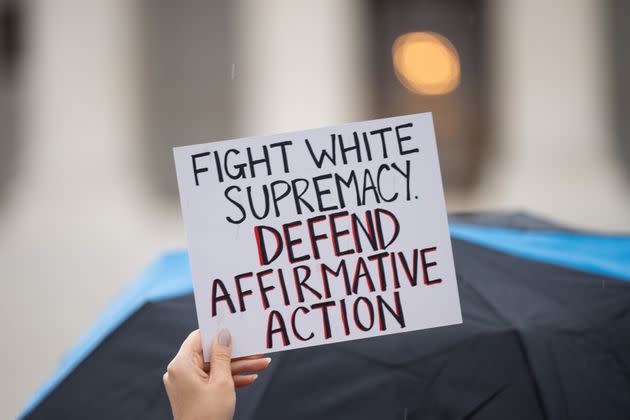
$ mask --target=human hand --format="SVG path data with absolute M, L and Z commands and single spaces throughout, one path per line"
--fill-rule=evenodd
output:
M 264 358 L 260 355 L 231 360 L 231 337 L 228 331 L 224 329 L 217 336 L 212 344 L 211 360 L 209 364 L 203 361 L 201 338 L 199 330 L 195 330 L 186 338 L 177 354 L 169 364 L 163 379 L 170 402 L 175 420 L 207 419 L 218 420 L 227 420 L 232 419 L 235 409 L 236 398 L 235 389 L 252 384 L 258 378 L 255 373 L 263 370 L 270 364 L 271 358 Z

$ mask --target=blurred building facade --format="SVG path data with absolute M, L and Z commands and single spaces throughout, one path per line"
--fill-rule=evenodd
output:
M 590 0 L 455 2 L 423 2 L 243 0 L 237 2 L 97 1 L 60 0 L 55 2 L 19 3 L 20 54 L 6 56 L 4 68 L 0 82 L 0 136 L 0 265 L 5 271 L 0 291 L 6 299 L 0 310 L 5 344 L 0 351 L 0 373 L 11 380 L 2 384 L 0 418 L 13 417 L 43 380 L 51 373 L 64 352 L 123 288 L 155 257 L 165 250 L 185 247 L 170 148 L 177 145 L 324 126 L 405 112 L 434 111 L 438 127 L 441 157 L 447 182 L 447 204 L 450 211 L 525 210 L 577 228 L 630 232 L 630 186 L 624 172 L 629 163 L 617 149 L 630 140 L 616 129 L 620 120 L 615 73 L 624 44 L 611 41 L 610 12 L 615 3 Z M 378 20 L 398 16 L 414 6 L 418 24 L 410 13 L 400 31 L 439 33 L 450 40 L 460 62 L 459 86 L 440 97 L 421 96 L 402 85 L 387 50 L 400 34 Z M 471 42 L 467 46 L 457 40 L 463 35 Z

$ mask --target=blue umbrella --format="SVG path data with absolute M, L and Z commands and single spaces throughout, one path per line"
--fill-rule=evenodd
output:
M 26 418 L 113 418 L 133 418 L 139 415 L 154 418 L 169 418 L 170 410 L 160 381 L 164 368 L 188 332 L 196 327 L 190 271 L 186 251 L 174 251 L 164 255 L 153 264 L 123 293 L 65 356 L 56 372 L 33 397 L 20 416 Z M 451 217 L 451 224 L 464 318 L 464 328 L 476 326 L 477 306 L 499 304 L 491 301 L 480 304 L 472 291 L 485 279 L 476 277 L 495 276 L 501 270 L 511 270 L 520 265 L 547 275 L 551 282 L 573 278 L 576 284 L 594 284 L 611 292 L 598 297 L 593 295 L 592 303 L 605 302 L 614 294 L 613 304 L 628 308 L 630 298 L 630 236 L 602 235 L 573 231 L 521 214 L 474 214 Z M 237 418 L 257 418 L 269 410 L 278 418 L 303 418 L 310 413 L 312 418 L 336 416 L 341 418 L 345 402 L 352 405 L 348 413 L 359 414 L 361 405 L 368 411 L 361 418 L 380 418 L 391 413 L 393 395 L 370 399 L 370 404 L 361 388 L 380 378 L 393 378 L 396 374 L 364 376 L 365 366 L 380 366 L 383 356 L 415 340 L 427 348 L 427 340 L 446 344 L 487 334 L 487 324 L 498 320 L 485 320 L 473 331 L 462 328 L 433 330 L 331 346 L 336 352 L 324 352 L 321 347 L 278 354 L 271 370 L 264 375 L 257 386 L 240 391 Z M 300 406 L 309 412 L 292 411 L 283 406 L 283 394 L 306 399 L 307 390 L 299 384 L 278 383 L 285 370 L 301 366 L 307 376 L 333 365 L 338 373 L 357 360 L 372 361 L 344 374 L 354 379 L 343 385 L 351 390 L 327 397 L 326 387 L 315 380 L 309 392 L 320 393 L 320 402 L 336 398 L 335 404 L 310 406 L 305 400 Z M 461 405 L 452 413 L 437 404 L 438 398 L 432 398 L 432 405 L 413 406 L 418 397 L 410 395 L 402 407 L 395 407 L 403 416 L 424 418 L 433 413 L 436 418 L 454 418 L 470 411 L 501 406 L 509 393 L 503 388 L 492 389 L 489 395 L 480 395 L 465 386 L 456 394 Z M 520 376 L 494 378 L 497 383 L 519 384 L 523 389 L 522 398 L 531 398 L 533 410 L 520 412 L 530 416 L 565 417 L 576 406 L 567 401 L 557 404 L 546 401 L 541 389 L 555 392 L 557 385 L 543 373 L 530 373 L 537 380 L 522 380 Z M 620 359 L 616 372 L 600 372 L 600 385 L 617 389 L 612 395 L 601 394 L 600 404 L 583 401 L 589 406 L 581 411 L 585 416 L 600 405 L 618 409 L 615 394 L 630 391 L 630 380 L 619 381 L 619 374 L 630 376 L 630 364 Z M 534 371 L 535 360 L 521 361 L 511 339 L 491 337 L 499 341 L 492 347 L 505 346 L 507 372 Z M 624 331 L 612 332 L 616 347 L 611 350 L 630 352 L 630 340 Z M 475 263 L 485 258 L 496 264 L 481 276 Z M 618 321 L 630 332 L 630 318 L 622 313 Z M 463 367 L 483 364 L 461 355 Z M 405 365 L 403 376 L 414 373 L 415 365 Z M 429 371 L 422 371 L 416 379 L 427 377 Z M 481 340 L 479 349 L 487 349 L 487 343 Z M 440 385 L 439 378 L 433 378 L 431 384 Z M 488 397 L 493 405 L 481 405 Z M 518 275 L 518 269 L 513 276 L 506 276 L 507 281 Z M 405 376 L 397 384 L 408 383 Z M 436 356 L 435 361 L 447 363 Z

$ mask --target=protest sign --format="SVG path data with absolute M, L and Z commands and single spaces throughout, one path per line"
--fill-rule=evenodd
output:
M 434 131 L 430 112 L 277 135 L 247 138 L 174 148 L 174 152 L 198 317 L 206 361 L 213 338 L 221 328 L 228 328 L 233 336 L 233 357 L 298 348 L 454 324 L 462 322 Z

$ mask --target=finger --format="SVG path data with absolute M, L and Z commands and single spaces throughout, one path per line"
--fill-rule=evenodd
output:
M 237 358 L 234 358 L 233 361 L 247 360 L 252 359 L 259 359 L 263 357 L 265 355 L 261 354 L 259 354 L 257 355 L 245 356 Z
M 226 328 L 219 332 L 212 345 L 210 363 L 210 382 L 218 383 L 222 383 L 226 382 L 232 384 L 231 363 L 231 337 L 229 332 Z
M 246 386 L 250 385 L 254 382 L 255 382 L 259 375 L 253 374 L 250 375 L 237 375 L 233 377 L 235 387 L 238 388 L 246 387 Z
M 234 363 L 237 362 L 245 360 L 254 360 L 263 358 L 264 354 L 257 354 L 259 355 L 245 356 L 241 357 L 232 359 L 232 369 L 234 369 Z M 203 363 L 203 365 L 201 368 L 205 371 L 203 372 L 209 373 L 210 369 L 210 364 L 208 361 L 207 363 Z M 268 363 L 267 364 L 270 362 L 271 358 L 267 358 L 270 359 Z
M 244 373 L 252 373 L 259 372 L 263 370 L 269 366 L 272 358 L 268 358 L 252 359 L 240 360 L 236 361 L 232 361 L 231 368 L 232 375 Z
M 201 337 L 199 329 L 191 332 L 181 345 L 180 352 L 185 355 L 202 354 L 202 346 Z
M 190 360 L 197 368 L 203 371 L 204 367 L 202 344 L 201 335 L 198 329 L 189 334 L 182 344 L 180 349 L 177 355 L 176 354 L 176 359 Z

